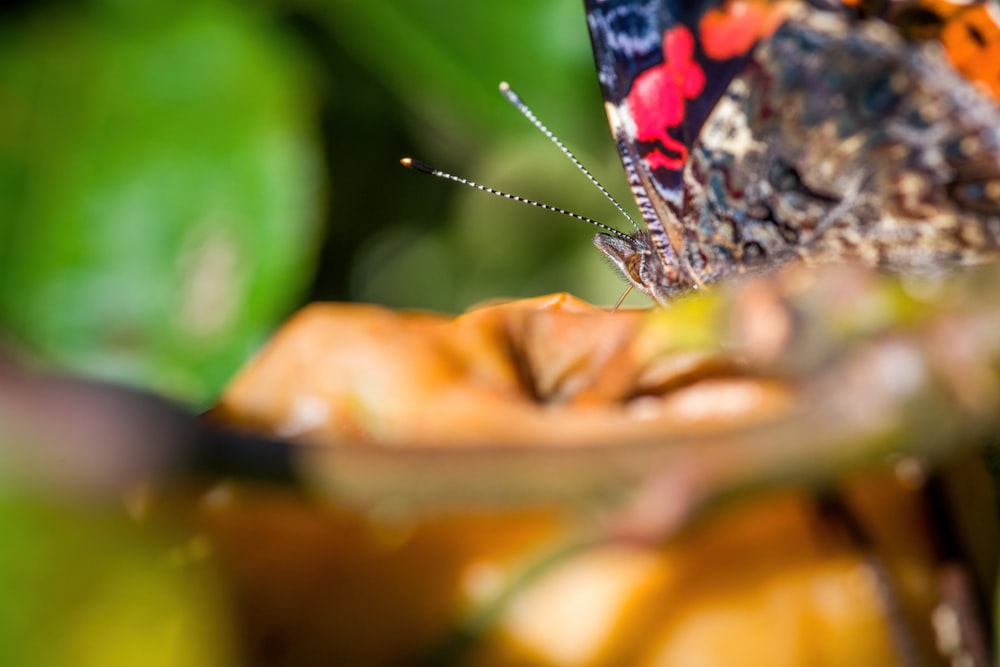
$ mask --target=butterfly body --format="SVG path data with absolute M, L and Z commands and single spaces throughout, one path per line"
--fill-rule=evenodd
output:
M 598 237 L 596 243 L 637 287 L 662 303 L 689 289 L 706 286 L 730 275 L 770 269 L 788 262 L 859 261 L 891 270 L 929 271 L 996 258 L 1000 252 L 1000 106 L 949 62 L 938 41 L 907 39 L 899 28 L 877 18 L 860 18 L 854 10 L 838 5 L 823 9 L 797 2 L 589 2 L 588 19 L 611 126 L 648 232 L 634 235 L 631 243 Z

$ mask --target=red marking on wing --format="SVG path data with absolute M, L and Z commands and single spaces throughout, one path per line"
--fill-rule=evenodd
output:
M 688 157 L 688 149 L 683 143 L 665 134 L 658 138 L 667 150 L 675 152 L 677 155 L 669 155 L 665 153 L 658 147 L 645 156 L 645 159 L 651 169 L 662 167 L 672 170 L 678 171 L 683 169 Z
M 694 60 L 694 42 L 692 34 L 686 26 L 681 25 L 664 33 L 663 48 L 666 64 L 677 86 L 687 99 L 693 99 L 701 93 L 705 84 L 705 76 L 703 70 Z
M 680 25 L 664 33 L 663 46 L 665 62 L 641 73 L 634 81 L 632 90 L 626 101 L 631 116 L 636 126 L 636 139 L 640 141 L 658 141 L 671 151 L 675 151 L 678 156 L 668 155 L 656 148 L 647 158 L 651 167 L 664 167 L 676 170 L 682 168 L 687 158 L 687 149 L 682 143 L 667 135 L 667 128 L 679 126 L 684 121 L 686 100 L 697 98 L 705 87 L 705 74 L 701 67 L 694 59 L 694 39 L 687 26 Z

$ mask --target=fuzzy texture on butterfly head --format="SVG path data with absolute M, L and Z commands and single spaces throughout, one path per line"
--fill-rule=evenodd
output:
M 627 238 L 601 233 L 593 237 L 593 243 L 610 261 L 633 286 L 661 305 L 667 305 L 670 299 L 686 292 L 692 287 L 683 278 L 675 263 L 671 264 L 664 263 L 645 232 L 638 232 Z

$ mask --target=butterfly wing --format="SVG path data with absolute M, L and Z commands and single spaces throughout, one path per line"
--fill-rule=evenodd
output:
M 588 21 L 609 120 L 633 191 L 649 230 L 649 242 L 669 271 L 654 277 L 646 292 L 663 295 L 712 282 L 728 274 L 770 268 L 795 258 L 816 261 L 857 259 L 889 268 L 907 270 L 978 261 L 996 254 L 1000 232 L 997 204 L 1000 200 L 1000 118 L 995 101 L 949 64 L 938 45 L 908 34 L 900 17 L 913 16 L 917 2 L 768 2 L 749 0 L 678 2 L 674 0 L 587 0 Z M 974 15 L 978 23 L 943 16 L 937 37 L 983 34 L 982 16 Z
M 916 40 L 882 19 L 862 17 L 839 5 L 823 12 L 802 3 L 767 39 L 760 42 L 747 65 L 732 81 L 699 134 L 685 169 L 682 257 L 708 282 L 728 273 L 770 268 L 796 257 L 810 263 L 851 260 L 893 270 L 924 272 L 996 258 L 1000 244 L 1000 111 L 995 100 L 953 67 L 936 40 Z
M 635 198 L 646 223 L 651 242 L 664 264 L 678 265 L 674 279 L 688 288 L 701 282 L 677 254 L 682 244 L 682 224 L 684 209 L 682 179 L 691 151 L 700 131 L 735 76 L 745 67 L 755 45 L 783 21 L 786 3 L 659 0 L 586 0 L 587 18 L 602 91 L 611 127 Z

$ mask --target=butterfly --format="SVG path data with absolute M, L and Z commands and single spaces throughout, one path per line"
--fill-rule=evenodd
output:
M 594 242 L 634 286 L 661 303 L 732 275 L 767 270 L 789 262 L 855 261 L 893 271 L 930 272 L 1000 258 L 1000 12 L 992 2 L 952 4 L 945 0 L 785 0 L 586 0 L 586 14 L 606 111 L 631 189 L 647 228 L 631 234 L 597 234 Z

